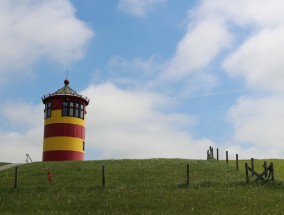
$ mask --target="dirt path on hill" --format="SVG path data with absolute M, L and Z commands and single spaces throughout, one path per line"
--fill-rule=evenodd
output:
M 1 171 L 17 166 L 25 164 L 23 163 L 12 163 L 14 164 L 9 164 L 1 166 L 0 167 L 0 171 Z

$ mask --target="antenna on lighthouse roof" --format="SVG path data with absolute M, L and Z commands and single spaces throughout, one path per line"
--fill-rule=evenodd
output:
M 65 86 L 68 85 L 69 85 L 68 74 L 68 68 L 66 74 L 66 79 L 64 81 Z

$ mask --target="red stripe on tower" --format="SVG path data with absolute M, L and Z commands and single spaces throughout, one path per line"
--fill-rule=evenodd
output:
M 65 123 L 53 123 L 55 124 L 51 124 L 45 125 L 44 130 L 44 138 L 62 136 L 71 137 L 82 138 L 80 139 L 85 139 L 85 127 L 81 126 L 81 125 Z
M 84 160 L 84 153 L 81 152 L 60 150 L 61 151 L 51 151 L 43 152 L 43 160 L 46 161 L 58 161 L 75 160 Z

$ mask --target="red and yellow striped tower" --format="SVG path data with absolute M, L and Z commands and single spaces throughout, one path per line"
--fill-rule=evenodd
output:
M 42 97 L 42 101 L 45 105 L 44 116 L 44 130 L 43 153 L 43 161 L 55 161 L 78 160 L 84 160 L 85 140 L 85 123 L 86 107 L 89 103 L 89 99 L 79 94 L 69 87 L 69 80 L 64 81 L 65 86 L 53 93 Z

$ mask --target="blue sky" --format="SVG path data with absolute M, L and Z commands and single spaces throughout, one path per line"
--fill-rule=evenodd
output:
M 0 93 L 1 97 L 0 130 L 0 161 L 15 162 L 23 162 L 28 152 L 34 160 L 41 161 L 43 134 L 43 105 L 40 97 L 61 88 L 67 72 L 71 87 L 91 99 L 87 112 L 86 159 L 159 158 L 157 157 L 204 159 L 209 146 L 217 147 L 224 151 L 228 150 L 233 154 L 238 153 L 241 158 L 284 158 L 284 120 L 284 67 L 282 61 L 284 54 L 284 17 L 283 13 L 284 5 L 280 0 L 192 0 L 115 0 L 111 1 L 91 0 L 57 0 L 43 1 L 39 0 L 15 1 L 2 0 L 0 4 Z

